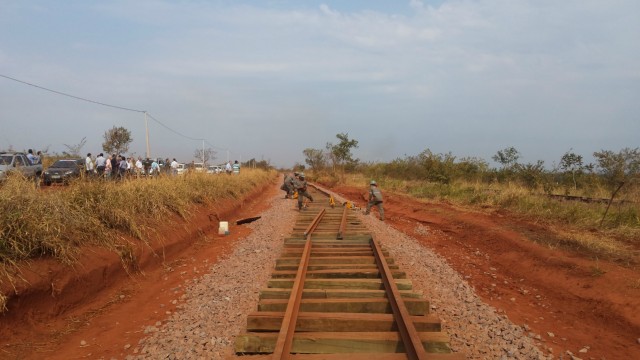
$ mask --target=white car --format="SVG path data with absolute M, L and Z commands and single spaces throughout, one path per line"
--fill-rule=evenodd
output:
M 177 168 L 177 174 L 179 175 L 185 173 L 187 169 L 186 165 L 182 163 L 178 163 Z
M 202 163 L 197 162 L 193 163 L 194 169 L 192 169 L 196 172 L 205 172 L 206 170 L 203 163 Z
M 218 174 L 222 172 L 222 170 L 221 166 L 211 165 L 209 167 L 208 165 L 207 172 L 209 174 Z

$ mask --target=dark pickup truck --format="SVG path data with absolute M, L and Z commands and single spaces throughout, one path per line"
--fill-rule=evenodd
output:
M 41 176 L 43 169 L 41 162 L 34 164 L 32 164 L 25 154 L 20 152 L 6 152 L 4 153 L 0 153 L 0 181 L 4 180 L 9 172 L 19 172 L 28 177 Z

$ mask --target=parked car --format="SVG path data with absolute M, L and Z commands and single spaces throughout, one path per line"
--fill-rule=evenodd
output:
M 83 159 L 60 159 L 53 163 L 43 174 L 43 178 L 44 184 L 48 186 L 54 183 L 59 183 L 68 184 L 72 179 L 80 177 L 84 170 L 85 160 Z
M 9 172 L 19 172 L 28 177 L 40 176 L 43 168 L 41 163 L 31 164 L 25 153 L 17 152 L 6 152 L 0 154 L 0 180 L 4 180 Z
M 221 166 L 213 165 L 209 165 L 207 169 L 207 173 L 210 174 L 218 174 L 222 172 L 222 168 Z
M 204 164 L 200 162 L 194 162 L 193 165 L 193 170 L 196 172 L 204 172 L 207 170 L 204 168 Z
M 184 174 L 187 170 L 187 166 L 185 164 L 181 163 L 179 163 L 177 167 L 177 174 Z

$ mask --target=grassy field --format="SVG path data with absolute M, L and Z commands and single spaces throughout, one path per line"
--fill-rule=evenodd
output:
M 588 203 L 577 201 L 564 201 L 550 198 L 541 191 L 533 192 L 521 186 L 513 185 L 461 183 L 442 184 L 414 181 L 404 181 L 393 179 L 376 179 L 383 191 L 391 191 L 431 201 L 442 201 L 482 211 L 491 211 L 497 209 L 504 209 L 538 223 L 544 224 L 558 235 L 559 243 L 544 243 L 548 246 L 561 246 L 585 252 L 592 256 L 617 260 L 627 263 L 633 261 L 635 249 L 640 248 L 640 195 L 636 192 L 628 192 L 624 198 L 625 202 L 612 205 L 604 221 L 600 224 L 607 205 L 603 203 Z M 358 174 L 350 174 L 345 177 L 346 185 L 366 187 L 370 179 Z M 604 198 L 610 196 L 603 189 L 600 196 Z
M 245 169 L 237 176 L 202 174 L 190 174 L 183 176 L 152 179 L 132 179 L 119 182 L 107 181 L 78 181 L 64 188 L 36 190 L 32 181 L 16 176 L 11 177 L 0 186 L 0 278 L 7 278 L 6 266 L 15 266 L 22 260 L 45 256 L 53 257 L 64 263 L 73 263 L 81 245 L 97 245 L 117 252 L 125 262 L 131 253 L 131 246 L 123 243 L 121 237 L 113 236 L 113 229 L 127 234 L 145 244 L 153 232 L 154 224 L 165 223 L 168 216 L 175 213 L 186 220 L 196 205 L 209 205 L 221 199 L 239 199 L 257 187 L 272 180 L 276 174 L 272 171 Z M 4 304 L 0 297 L 0 310 Z

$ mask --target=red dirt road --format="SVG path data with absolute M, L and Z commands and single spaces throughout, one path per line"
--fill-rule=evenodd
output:
M 466 211 L 447 204 L 430 204 L 400 195 L 385 194 L 385 221 L 401 231 L 412 236 L 445 258 L 473 286 L 484 301 L 498 309 L 502 309 L 515 324 L 528 326 L 531 332 L 541 335 L 542 349 L 552 348 L 555 357 L 569 350 L 578 357 L 586 359 L 640 359 L 640 271 L 637 266 L 628 268 L 610 262 L 591 260 L 577 254 L 536 244 L 533 239 L 543 239 L 553 242 L 556 236 L 546 228 L 504 213 Z M 363 195 L 368 190 L 346 187 L 331 189 L 364 207 Z M 415 231 L 419 223 L 431 229 L 428 236 Z M 588 352 L 578 352 L 586 347 Z
M 554 239 L 553 233 L 543 227 L 506 214 L 472 212 L 444 204 L 429 204 L 398 195 L 385 193 L 385 209 L 387 222 L 397 229 L 412 236 L 447 259 L 451 266 L 461 273 L 485 301 L 498 309 L 502 309 L 514 323 L 528 326 L 531 332 L 541 335 L 541 349 L 552 348 L 556 358 L 567 350 L 584 359 L 640 359 L 640 270 L 602 261 L 597 262 L 571 253 L 538 245 L 530 240 L 536 238 Z M 192 221 L 161 231 L 166 238 L 191 236 L 190 247 L 166 253 L 166 261 L 149 261 L 142 273 L 130 277 L 122 276 L 101 288 L 82 284 L 65 289 L 64 293 L 73 292 L 78 296 L 63 298 L 59 293 L 61 284 L 51 283 L 50 297 L 45 296 L 40 303 L 25 304 L 18 315 L 0 317 L 0 359 L 35 359 L 122 358 L 132 353 L 139 340 L 145 336 L 143 328 L 162 320 L 176 309 L 170 300 L 179 297 L 187 280 L 200 276 L 213 262 L 232 248 L 235 240 L 247 234 L 249 228 L 233 225 L 230 236 L 217 236 L 217 220 L 211 220 L 210 213 L 228 211 L 227 220 L 253 216 L 260 212 L 278 189 L 272 186 L 267 194 L 237 209 L 237 204 L 227 204 L 217 209 L 203 209 Z M 93 256 L 82 261 L 87 265 L 65 270 L 82 272 L 113 261 L 113 257 L 95 251 Z M 367 189 L 340 187 L 333 190 L 362 205 L 362 195 Z M 36 272 L 61 271 L 49 262 L 34 262 L 31 269 Z M 115 275 L 102 272 L 92 279 L 98 283 Z M 415 231 L 420 224 L 429 227 L 429 232 Z M 55 298 L 55 306 L 45 306 L 51 300 Z M 589 347 L 586 353 L 579 353 L 585 346 Z

